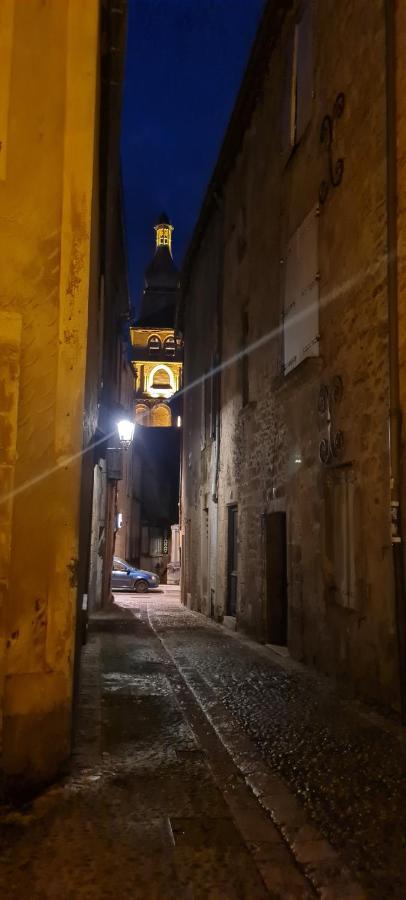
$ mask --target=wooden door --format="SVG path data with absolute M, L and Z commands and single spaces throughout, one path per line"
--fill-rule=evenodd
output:
M 228 509 L 228 574 L 227 607 L 227 615 L 232 616 L 236 616 L 237 606 L 237 588 L 238 584 L 237 575 L 237 562 L 238 558 L 237 543 L 237 506 L 230 506 Z
M 287 645 L 288 614 L 287 591 L 287 559 L 286 536 L 286 512 L 273 512 L 263 516 L 265 555 L 265 584 L 266 606 L 267 638 L 268 642 L 279 645 Z

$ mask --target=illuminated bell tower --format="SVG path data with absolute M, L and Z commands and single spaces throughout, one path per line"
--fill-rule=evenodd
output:
M 164 213 L 160 217 L 160 221 L 154 227 L 156 235 L 156 250 L 160 247 L 167 247 L 172 259 L 172 233 L 174 229 Z
M 180 427 L 180 405 L 171 399 L 182 387 L 183 348 L 181 341 L 175 335 L 175 324 L 176 306 L 180 288 L 179 273 L 172 258 L 172 235 L 174 228 L 166 214 L 162 213 L 154 227 L 156 239 L 155 254 L 145 273 L 145 284 L 141 300 L 140 316 L 135 325 L 130 329 L 132 349 L 132 365 L 135 378 L 136 420 L 139 425 L 150 427 Z

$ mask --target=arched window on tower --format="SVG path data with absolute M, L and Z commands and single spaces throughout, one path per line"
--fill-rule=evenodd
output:
M 149 425 L 149 407 L 145 404 L 137 404 L 135 410 L 135 419 L 137 424 L 147 426 Z
M 166 357 L 174 357 L 176 352 L 176 346 L 175 339 L 172 337 L 167 337 L 164 342 L 164 352 Z
M 150 369 L 147 382 L 147 392 L 151 397 L 158 398 L 167 398 L 176 392 L 176 378 L 170 367 L 163 362 Z
M 151 422 L 152 426 L 159 427 L 170 427 L 172 424 L 172 420 L 170 408 L 164 404 L 160 404 L 153 407 L 151 411 Z
M 157 246 L 170 246 L 170 230 L 169 226 L 159 226 L 157 230 Z
M 148 348 L 150 356 L 157 356 L 161 351 L 162 347 L 160 338 L 156 335 L 152 335 L 148 341 Z
M 160 368 L 155 371 L 152 384 L 152 387 L 156 389 L 166 389 L 171 387 L 171 382 L 169 372 L 164 368 Z

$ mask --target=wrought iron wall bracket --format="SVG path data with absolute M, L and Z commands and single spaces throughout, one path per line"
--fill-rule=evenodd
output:
M 330 386 L 322 385 L 320 389 L 318 403 L 318 409 L 321 416 L 326 419 L 327 429 L 327 436 L 321 440 L 319 447 L 319 454 L 320 460 L 324 465 L 328 465 L 340 459 L 344 448 L 344 433 L 340 430 L 335 430 L 333 422 L 333 414 L 334 410 L 341 402 L 343 394 L 343 383 L 340 376 L 335 376 Z
M 324 116 L 321 127 L 320 134 L 320 140 L 321 144 L 326 146 L 328 157 L 328 179 L 323 179 L 320 185 L 319 192 L 319 199 L 321 204 L 325 204 L 329 191 L 330 185 L 335 188 L 339 186 L 342 180 L 344 172 L 344 158 L 339 158 L 334 163 L 333 154 L 334 126 L 336 121 L 341 118 L 345 107 L 345 96 L 342 92 L 337 95 L 333 108 L 332 115 L 328 114 Z

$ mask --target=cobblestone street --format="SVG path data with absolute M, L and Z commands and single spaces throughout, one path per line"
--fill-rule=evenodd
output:
M 406 794 L 404 782 L 405 740 L 397 726 L 340 698 L 329 682 L 182 607 L 173 589 L 144 597 L 121 594 L 112 613 L 95 616 L 84 653 L 77 745 L 68 776 L 20 810 L 4 809 L 1 822 L 0 895 L 7 900 L 74 898 L 302 898 L 320 896 L 328 900 L 404 897 L 406 888 L 404 849 Z

